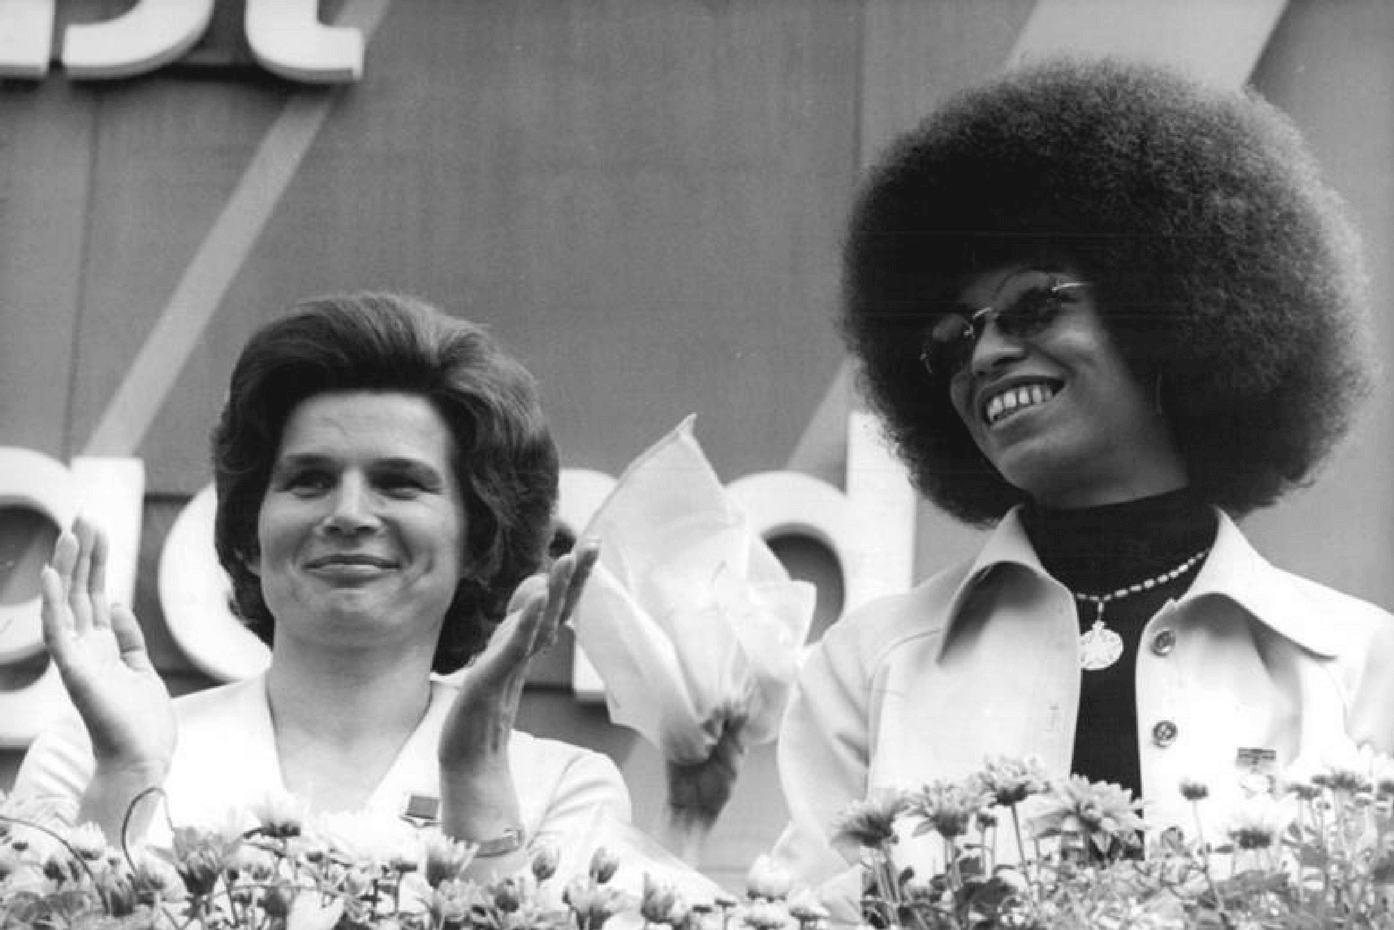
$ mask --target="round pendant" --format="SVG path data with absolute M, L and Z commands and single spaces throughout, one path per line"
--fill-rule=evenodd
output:
M 1121 637 L 1114 631 L 1105 626 L 1101 618 L 1095 621 L 1090 629 L 1080 635 L 1079 650 L 1081 668 L 1085 670 L 1100 670 L 1112 666 L 1121 656 L 1124 649 Z

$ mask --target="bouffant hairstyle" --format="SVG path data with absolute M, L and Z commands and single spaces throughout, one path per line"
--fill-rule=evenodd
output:
M 1363 340 L 1364 278 L 1356 236 L 1289 119 L 1251 93 L 1215 89 L 1153 67 L 1108 60 L 1057 60 L 1011 73 L 958 96 L 893 145 L 871 170 L 852 213 L 844 254 L 841 330 L 860 364 L 862 385 L 922 493 L 952 515 L 973 524 L 991 524 L 1024 498 L 979 452 L 951 404 L 946 384 L 929 376 L 918 359 L 922 336 L 974 274 L 1017 263 L 1074 272 L 1089 281 L 1105 330 L 1139 383 L 1153 391 L 1197 493 L 1235 516 L 1267 504 L 1305 479 L 1345 430 L 1367 382 Z
M 308 298 L 252 335 L 234 366 L 228 399 L 212 435 L 212 453 L 217 495 L 215 542 L 219 560 L 231 578 L 235 612 L 269 646 L 276 626 L 253 569 L 259 558 L 257 521 L 287 421 L 297 405 L 317 394 L 346 391 L 402 392 L 424 397 L 448 426 L 453 439 L 453 469 L 464 499 L 467 534 L 461 583 L 448 610 L 432 664 L 435 672 L 447 673 L 462 667 L 483 647 L 517 584 L 543 564 L 558 492 L 559 458 L 541 409 L 534 378 L 478 325 L 450 316 L 417 299 L 391 294 L 366 293 Z

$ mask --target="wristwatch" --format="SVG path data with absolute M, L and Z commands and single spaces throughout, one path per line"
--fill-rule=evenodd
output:
M 496 837 L 478 842 L 475 846 L 475 857 L 496 857 L 511 853 L 521 848 L 524 844 L 524 836 L 521 828 L 509 828 Z

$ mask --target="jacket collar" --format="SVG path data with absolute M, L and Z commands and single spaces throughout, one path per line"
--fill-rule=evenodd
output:
M 1261 624 L 1303 648 L 1325 657 L 1335 656 L 1346 648 L 1344 627 L 1316 615 L 1310 598 L 1310 583 L 1272 565 L 1257 552 L 1228 515 L 1219 510 L 1216 540 L 1193 584 L 1178 601 L 1178 608 L 1215 596 L 1233 602 Z M 953 591 L 948 610 L 949 629 L 939 650 L 942 656 L 957 627 L 963 607 L 992 573 L 1006 574 L 1002 584 L 1027 584 L 1032 577 L 1058 590 L 1060 597 L 1068 597 L 1067 590 L 1047 574 L 1026 534 L 1017 508 L 1011 509 L 997 525 Z M 1000 572 L 1003 566 L 1026 570 Z

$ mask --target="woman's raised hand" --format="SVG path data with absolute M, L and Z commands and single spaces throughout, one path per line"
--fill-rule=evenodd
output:
M 443 825 L 449 834 L 470 841 L 488 840 L 519 826 L 516 795 L 508 765 L 507 749 L 531 658 L 554 641 L 559 627 L 566 621 L 599 554 L 598 542 L 583 539 L 572 552 L 556 560 L 547 574 L 529 577 L 520 585 L 509 604 L 509 614 L 490 639 L 487 647 L 463 673 L 460 691 L 443 730 L 439 749 L 443 796 Z
M 170 695 L 150 660 L 139 624 L 129 609 L 108 603 L 105 590 L 107 544 L 103 531 L 81 517 L 57 541 L 51 562 L 41 572 L 43 638 L 62 680 L 90 735 L 99 778 L 112 776 L 159 784 L 168 768 L 175 746 L 175 720 Z

